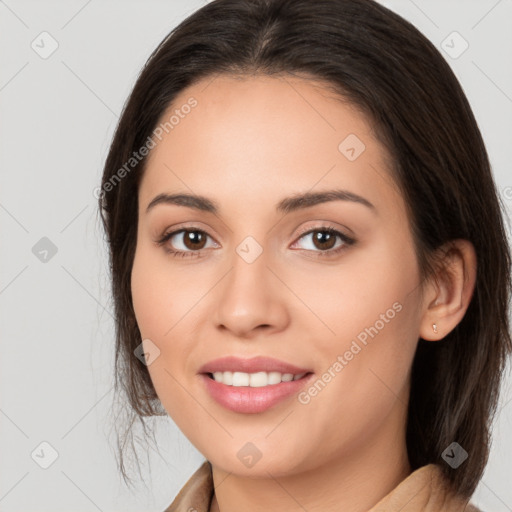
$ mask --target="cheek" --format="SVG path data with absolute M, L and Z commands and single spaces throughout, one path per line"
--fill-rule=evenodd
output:
M 171 266 L 166 264 L 164 257 L 145 243 L 141 243 L 137 247 L 131 275 L 131 286 L 133 305 L 137 322 L 143 337 L 161 341 L 173 326 L 180 312 L 180 306 L 183 302 L 183 292 L 179 290 L 180 284 L 171 272 Z
M 418 306 L 420 302 L 418 283 L 419 275 L 414 251 L 411 243 L 393 244 L 385 241 L 348 266 L 350 272 L 341 272 L 330 281 L 324 306 L 316 305 L 324 313 L 323 317 L 335 335 L 320 337 L 316 346 L 327 368 L 335 363 L 340 355 L 343 359 L 343 369 L 337 373 L 336 383 L 332 388 L 353 390 L 352 398 L 369 399 L 381 388 L 384 393 L 390 393 L 386 386 L 398 395 L 406 383 L 419 335 L 420 311 Z
M 337 339 L 342 345 L 359 336 L 362 343 L 367 338 L 371 340 L 373 335 L 381 338 L 405 325 L 413 326 L 417 319 L 414 315 L 415 307 L 418 300 L 416 291 L 419 278 L 414 252 L 406 243 L 399 246 L 403 248 L 399 252 L 391 243 L 384 239 L 373 245 L 372 250 L 362 251 L 356 254 L 339 267 L 339 271 L 331 272 L 329 278 L 323 281 L 329 284 L 324 288 L 324 299 L 317 302 L 316 307 L 335 335 L 328 339 L 325 348 L 332 347 L 339 349 L 344 347 L 333 341 Z
M 158 355 L 147 368 L 161 402 L 170 414 L 176 410 L 181 414 L 184 407 L 178 405 L 188 402 L 180 384 L 191 370 L 188 366 L 188 362 L 193 359 L 190 355 L 194 349 L 193 338 L 190 334 L 190 324 L 196 322 L 193 306 L 204 292 L 200 287 L 191 285 L 192 276 L 187 277 L 186 273 L 173 271 L 171 262 L 167 260 L 168 256 L 162 252 L 142 243 L 137 247 L 131 275 L 131 285 L 133 305 L 136 319 L 143 340 L 149 339 L 158 349 Z
M 344 314 L 338 313 L 337 323 L 333 325 L 337 335 L 334 342 L 324 339 L 319 341 L 317 348 L 323 361 L 323 373 L 317 376 L 321 382 L 305 390 L 307 395 L 302 395 L 303 410 L 299 409 L 303 415 L 303 421 L 308 422 L 310 417 L 315 417 L 315 425 L 311 425 L 312 437 L 324 438 L 327 446 L 348 450 L 362 449 L 366 441 L 376 435 L 388 418 L 393 417 L 393 429 L 399 432 L 407 411 L 409 374 L 417 342 L 417 309 L 411 297 L 405 298 L 404 290 L 399 283 L 394 287 L 378 290 L 372 295 L 353 295 L 352 300 L 344 303 Z M 360 308 L 359 301 L 365 306 Z

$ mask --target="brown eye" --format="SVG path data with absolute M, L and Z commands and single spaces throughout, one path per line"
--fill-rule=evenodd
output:
M 189 230 L 182 230 L 176 234 L 183 233 L 184 235 L 182 239 L 185 247 L 191 250 L 199 250 L 204 248 L 205 243 L 207 235 L 203 231 Z
M 200 251 L 204 249 L 209 235 L 202 230 L 189 228 L 190 229 L 182 229 L 164 234 L 157 242 L 159 245 L 164 246 L 164 249 L 175 256 L 180 256 L 184 257 L 189 256 L 198 256 Z
M 303 239 L 307 240 L 308 238 L 313 241 L 305 249 L 309 252 L 317 253 L 316 256 L 320 257 L 324 257 L 336 255 L 355 243 L 355 239 L 352 238 L 331 227 L 317 227 L 309 230 L 301 235 L 298 240 L 299 241 Z M 336 248 L 337 239 L 341 240 L 341 241 Z
M 331 233 L 326 230 L 319 230 L 312 233 L 313 235 L 312 239 L 315 246 L 316 247 L 323 250 L 328 250 L 333 248 L 336 242 L 337 235 Z

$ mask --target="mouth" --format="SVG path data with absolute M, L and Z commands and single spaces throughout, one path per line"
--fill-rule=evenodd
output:
M 219 371 L 211 373 L 210 372 L 203 374 L 215 382 L 234 387 L 250 387 L 254 388 L 279 385 L 284 382 L 288 382 L 297 381 L 305 378 L 312 374 L 312 372 L 304 372 L 296 374 L 288 373 L 283 373 L 275 371 L 270 372 L 262 371 L 251 373 L 234 371 Z
M 283 374 L 279 372 L 261 372 L 252 373 L 223 371 L 225 372 L 199 373 L 205 392 L 216 402 L 224 408 L 236 413 L 247 414 L 262 413 L 279 405 L 291 404 L 290 399 L 301 391 L 314 377 L 314 372 L 295 374 Z

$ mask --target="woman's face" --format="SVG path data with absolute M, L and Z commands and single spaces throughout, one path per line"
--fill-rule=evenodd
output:
M 131 280 L 134 308 L 146 352 L 150 354 L 148 369 L 160 400 L 179 428 L 213 465 L 233 473 L 277 476 L 349 461 L 371 459 L 374 464 L 387 463 L 404 447 L 410 369 L 417 342 L 423 309 L 419 285 L 419 271 L 404 202 L 386 166 L 386 153 L 363 115 L 311 81 L 289 76 L 236 78 L 224 75 L 203 80 L 183 91 L 162 119 L 168 125 L 159 128 L 140 187 L 137 245 Z M 168 196 L 177 194 L 200 196 L 209 202 L 201 208 L 173 202 Z M 340 193 L 310 201 L 293 200 L 299 196 L 332 192 Z M 204 366 L 227 355 L 240 359 L 211 368 Z M 243 363 L 258 356 L 278 360 L 251 366 Z M 296 381 L 277 383 L 286 372 L 298 376 Z M 221 382 L 213 381 L 205 370 L 220 372 Z M 157 241 L 174 232 L 163 244 Z

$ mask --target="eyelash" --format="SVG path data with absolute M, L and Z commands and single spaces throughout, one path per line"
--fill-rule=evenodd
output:
M 318 253 L 316 257 L 324 258 L 325 257 L 332 257 L 339 254 L 348 247 L 356 243 L 356 240 L 329 226 L 321 226 L 310 229 L 307 229 L 299 234 L 297 241 L 309 234 L 317 232 L 322 232 L 337 236 L 343 241 L 343 245 L 336 249 L 332 249 L 324 251 L 312 251 Z M 200 233 L 210 237 L 205 231 L 191 227 L 181 229 L 166 233 L 159 239 L 155 242 L 160 246 L 164 246 L 174 235 L 181 233 L 192 232 Z M 166 246 L 164 249 L 167 253 L 174 257 L 198 257 L 201 251 L 182 251 L 172 249 Z

